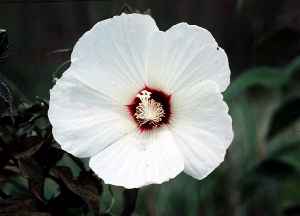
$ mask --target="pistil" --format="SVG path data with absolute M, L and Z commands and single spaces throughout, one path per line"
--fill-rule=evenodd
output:
M 129 113 L 136 124 L 140 132 L 143 132 L 158 128 L 169 123 L 171 115 L 171 95 L 165 93 L 164 91 L 146 86 L 144 88 L 137 92 L 133 99 L 127 106 Z
M 142 92 L 137 95 L 137 96 L 140 100 L 141 101 L 136 108 L 136 112 L 135 112 L 134 116 L 137 120 L 140 126 L 141 126 L 148 123 L 154 126 L 155 127 L 159 126 L 158 125 L 162 120 L 162 119 L 165 115 L 165 113 L 162 105 L 158 102 L 157 102 L 153 99 L 151 99 L 151 92 L 147 91 L 148 90 L 143 90 Z

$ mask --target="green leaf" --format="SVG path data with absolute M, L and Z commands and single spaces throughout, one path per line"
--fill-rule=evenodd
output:
M 10 116 L 13 121 L 14 121 L 13 116 L 13 99 L 10 88 L 8 86 L 6 82 L 2 80 L 0 80 L 0 118 L 4 117 L 5 116 Z
M 19 167 L 21 172 L 24 177 L 28 179 L 29 183 L 29 189 L 34 196 L 38 199 L 43 202 L 43 190 L 44 176 L 45 174 L 43 170 L 41 165 L 35 160 L 32 158 L 22 158 L 18 160 L 19 164 Z
M 269 132 L 268 130 L 267 138 L 269 139 L 273 137 L 277 134 L 290 126 L 297 121 L 300 117 L 299 106 L 300 108 L 300 98 L 295 98 L 287 101 L 278 108 L 273 115 L 271 120 L 270 127 Z
M 300 69 L 300 57 L 298 57 L 284 68 L 279 69 L 277 68 L 264 66 L 251 69 L 246 71 L 235 80 L 231 84 L 228 88 L 224 93 L 224 97 L 227 101 L 241 94 L 246 90 L 252 87 L 257 86 L 272 89 L 280 88 L 287 84 L 290 80 L 293 74 Z
M 25 210 L 32 210 L 33 207 L 35 202 L 34 201 L 33 199 L 13 199 L 9 200 L 0 200 L 0 213 L 1 215 L 5 213 L 16 212 L 20 210 L 20 209 Z
M 8 40 L 7 31 L 4 29 L 0 29 L 0 58 L 4 52 L 8 49 Z
M 121 216 L 129 216 L 133 214 L 135 209 L 138 193 L 138 189 L 125 189 L 123 193 L 124 197 L 124 207 Z
M 60 192 L 60 188 L 58 184 L 53 180 L 50 178 L 45 178 L 43 190 L 44 198 L 47 200 L 53 199 L 57 197 L 58 196 Z
M 44 140 L 41 140 L 41 138 L 37 136 L 30 136 L 32 137 L 20 137 L 20 139 L 22 138 L 22 140 L 17 140 L 19 141 L 15 147 L 15 152 L 13 152 L 13 156 L 17 159 L 23 158 L 27 158 L 33 156 L 41 147 L 44 143 Z
M 99 215 L 100 209 L 100 196 L 102 192 L 102 183 L 100 179 L 95 176 L 92 172 L 82 171 L 77 179 L 72 174 L 71 169 L 67 167 L 63 167 L 59 166 L 61 167 L 56 167 L 52 170 L 56 177 L 60 179 L 69 190 L 75 194 L 80 197 L 88 204 L 91 209 L 93 209 L 95 215 Z
M 258 164 L 258 165 L 256 168 L 256 172 L 261 175 L 268 177 L 277 179 L 281 180 L 282 178 L 293 177 L 298 174 L 296 167 L 286 161 L 274 158 L 269 158 Z
M 284 155 L 288 155 L 292 153 L 294 153 L 300 150 L 300 139 L 292 139 L 288 138 L 287 140 L 275 140 L 274 142 L 270 142 L 269 149 L 269 153 L 270 157 L 276 158 L 280 157 Z
M 300 57 L 298 57 L 294 59 L 290 64 L 286 66 L 286 70 L 285 68 L 287 74 L 290 76 L 292 76 L 294 73 L 299 71 L 300 69 Z
M 76 158 L 69 154 L 65 153 L 61 159 L 61 160 L 58 161 L 56 165 L 59 166 L 67 167 L 70 168 L 71 171 L 73 176 L 79 176 L 79 175 L 81 171 L 82 169 L 83 171 L 82 167 L 79 166 L 77 162 L 76 164 Z M 78 162 L 79 161 L 81 160 L 77 158 Z
M 249 88 L 255 86 L 259 86 L 269 88 L 278 88 L 283 86 L 289 79 L 289 74 L 285 73 L 285 71 L 283 70 L 273 68 L 269 67 L 258 67 L 260 68 L 256 68 L 248 70 L 235 80 L 232 83 L 225 92 L 224 95 L 225 100 L 229 100 L 239 95 Z

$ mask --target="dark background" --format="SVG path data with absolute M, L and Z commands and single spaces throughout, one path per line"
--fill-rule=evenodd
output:
M 0 27 L 8 30 L 10 41 L 10 57 L 2 69 L 3 73 L 13 80 L 18 82 L 20 89 L 28 96 L 39 95 L 45 97 L 51 84 L 51 73 L 56 70 L 59 65 L 68 59 L 70 52 L 54 52 L 65 49 L 71 49 L 78 38 L 98 21 L 120 13 L 126 3 L 134 9 L 138 9 L 142 12 L 149 8 L 159 27 L 164 30 L 179 22 L 186 22 L 204 27 L 211 31 L 219 43 L 228 53 L 230 62 L 234 77 L 242 71 L 247 68 L 259 65 L 283 65 L 293 59 L 300 52 L 300 2 L 296 0 L 173 0 L 127 0 L 79 0 L 75 1 L 67 0 L 0 0 Z
M 136 194 L 126 191 L 124 196 L 123 189 L 104 185 L 84 166 L 85 161 L 81 161 L 59 149 L 51 134 L 51 127 L 47 118 L 47 101 L 54 77 L 59 76 L 68 66 L 68 62 L 72 48 L 81 35 L 99 21 L 121 13 L 135 11 L 151 13 L 160 28 L 164 30 L 179 22 L 188 22 L 208 29 L 228 54 L 232 75 L 232 83 L 223 96 L 230 108 L 235 136 L 226 156 L 225 162 L 204 180 L 198 181 L 183 174 L 171 181 L 160 185 L 150 186 L 139 190 L 136 205 L 136 215 L 221 216 L 300 216 L 300 102 L 300 0 L 102 0 L 0 0 L 0 28 L 7 30 L 9 45 L 3 57 L 0 48 L 0 77 L 9 88 L 0 83 L 0 102 L 4 101 L 11 108 L 0 114 L 0 216 L 31 215 L 37 216 L 78 215 L 99 215 L 99 208 L 102 216 L 117 215 L 128 210 L 133 211 Z M 15 97 L 11 101 L 7 89 L 11 89 L 12 93 Z M 36 95 L 47 100 L 36 100 Z M 15 118 L 16 122 L 10 121 L 11 117 Z M 25 202 L 30 197 L 30 203 Z

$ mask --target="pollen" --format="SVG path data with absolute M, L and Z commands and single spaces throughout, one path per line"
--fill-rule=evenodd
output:
M 162 119 L 165 115 L 165 112 L 162 105 L 158 102 L 153 99 L 151 99 L 151 95 L 152 93 L 146 90 L 142 90 L 136 97 L 140 99 L 141 102 L 140 102 L 136 108 L 136 112 L 135 112 L 134 116 L 137 120 L 140 126 L 147 124 L 151 124 L 153 127 L 157 127 L 162 120 Z
M 129 117 L 136 123 L 137 128 L 141 133 L 149 131 L 161 127 L 161 126 L 169 124 L 172 114 L 171 107 L 171 103 L 172 95 L 168 94 L 163 91 L 159 89 L 152 88 L 145 85 L 144 88 L 139 91 L 132 97 L 132 101 L 126 105 L 129 113 Z

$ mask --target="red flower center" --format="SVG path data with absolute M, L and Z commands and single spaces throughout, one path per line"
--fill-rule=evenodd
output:
M 140 131 L 142 132 L 157 128 L 164 124 L 168 124 L 170 119 L 171 113 L 171 104 L 170 106 L 171 99 L 171 95 L 169 95 L 160 90 L 154 89 L 146 86 L 138 92 L 136 96 L 131 103 L 127 105 L 129 112 L 133 119 L 136 123 Z

